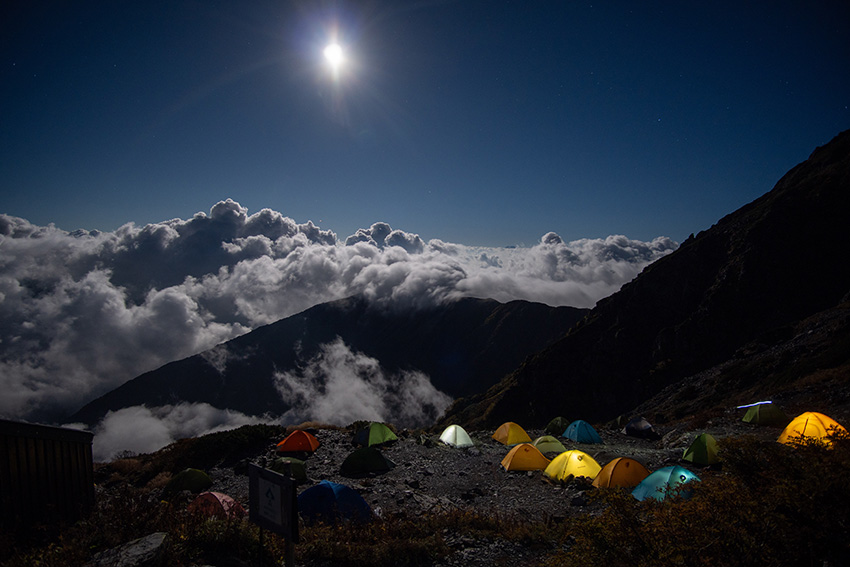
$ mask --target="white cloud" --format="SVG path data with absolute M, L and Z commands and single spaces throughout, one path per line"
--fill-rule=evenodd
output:
M 0 214 L 0 389 L 0 417 L 58 421 L 89 400 L 146 371 L 205 350 L 252 329 L 302 311 L 316 304 L 357 294 L 396 308 L 410 308 L 464 295 L 501 300 L 524 299 L 559 306 L 590 307 L 635 277 L 646 265 L 677 247 L 668 237 L 642 243 L 622 236 L 564 242 L 554 233 L 546 234 L 536 246 L 515 249 L 472 247 L 435 240 L 425 243 L 418 235 L 396 230 L 386 223 L 376 223 L 340 242 L 334 233 L 266 209 L 251 215 L 237 203 L 227 199 L 187 220 L 175 219 L 140 227 L 128 223 L 113 232 L 64 232 L 52 226 L 40 227 L 16 217 Z
M 386 373 L 377 360 L 350 349 L 340 338 L 333 342 L 322 346 L 318 355 L 298 371 L 276 373 L 276 384 L 283 400 L 293 407 L 282 417 L 286 421 L 294 423 L 312 420 L 339 425 L 347 425 L 356 420 L 391 422 L 402 427 L 420 427 L 432 423 L 451 404 L 451 398 L 434 387 L 427 375 L 420 372 L 405 372 L 395 375 Z
M 197 404 L 181 403 L 183 404 L 155 407 L 135 406 L 109 412 L 94 430 L 93 457 L 96 462 L 105 462 L 114 459 L 117 454 L 129 451 L 136 454 L 153 452 L 177 440 L 231 429 L 245 425 L 274 421 L 267 417 L 252 417 L 230 410 L 222 410 L 203 403 Z

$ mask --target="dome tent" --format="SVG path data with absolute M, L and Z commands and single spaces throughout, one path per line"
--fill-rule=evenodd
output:
M 533 445 L 542 453 L 555 453 L 559 454 L 565 452 L 567 449 L 558 439 L 550 435 L 544 435 L 534 440 Z
M 229 496 L 218 492 L 203 492 L 196 497 L 188 507 L 189 512 L 203 515 L 209 517 L 213 517 L 221 519 L 237 519 L 242 518 L 247 514 L 241 504 Z
M 602 443 L 602 440 L 594 428 L 587 422 L 583 420 L 576 420 L 570 424 L 564 432 L 563 436 L 575 442 L 590 444 L 597 444 Z
M 305 523 L 311 523 L 322 522 L 328 524 L 333 524 L 340 520 L 346 520 L 360 522 L 368 522 L 372 517 L 372 510 L 363 498 L 353 489 L 345 485 L 323 480 L 319 484 L 308 489 L 299 494 L 297 498 L 299 512 Z
M 636 486 L 651 473 L 639 462 L 634 459 L 627 457 L 621 457 L 614 459 L 605 465 L 593 481 L 593 486 L 598 488 L 605 487 L 619 487 L 632 488 Z
M 601 470 L 601 466 L 589 455 L 579 450 L 571 450 L 563 453 L 554 458 L 546 468 L 543 473 L 544 477 L 552 481 L 565 482 L 574 477 L 585 477 L 593 480 Z
M 449 425 L 440 436 L 440 440 L 447 445 L 459 448 L 464 448 L 473 447 L 474 443 L 465 430 L 460 425 Z
M 635 417 L 624 426 L 622 433 L 631 436 L 644 439 L 659 440 L 661 437 L 654 429 L 652 425 L 643 417 Z
M 531 443 L 531 438 L 523 428 L 514 422 L 505 422 L 496 430 L 492 436 L 493 439 L 505 445 L 515 445 L 521 443 Z
M 356 445 L 360 445 L 365 447 L 369 447 L 386 443 L 397 440 L 397 436 L 393 432 L 387 425 L 377 422 L 371 422 L 366 426 L 357 431 L 354 437 L 353 441 Z
M 546 468 L 550 462 L 537 448 L 530 444 L 526 443 L 522 443 L 517 445 L 511 449 L 501 462 L 501 466 L 507 471 L 519 471 L 542 470 Z
M 358 478 L 366 476 L 373 473 L 383 473 L 388 471 L 396 465 L 387 458 L 375 447 L 364 447 L 355 450 L 344 460 L 340 467 L 340 475 L 351 478 Z
M 834 431 L 842 431 L 846 432 L 846 429 L 833 419 L 823 414 L 816 412 L 806 412 L 793 419 L 781 433 L 777 440 L 781 443 L 788 444 L 800 443 L 805 438 L 818 439 L 827 445 L 831 445 L 831 441 L 828 438 L 828 434 Z
M 549 435 L 556 437 L 563 436 L 564 432 L 571 422 L 566 417 L 559 416 L 552 419 L 546 426 L 544 432 Z
M 307 480 L 306 465 L 304 461 L 293 457 L 277 457 L 272 462 L 269 467 L 272 470 L 278 473 L 291 478 L 297 481 L 303 481 Z
M 200 493 L 210 488 L 213 484 L 212 480 L 204 471 L 193 468 L 187 468 L 172 477 L 163 490 L 163 496 L 168 497 L 183 491 L 188 491 L 194 493 Z
M 764 426 L 785 427 L 791 420 L 784 411 L 775 404 L 771 402 L 761 402 L 750 406 L 741 420 L 745 422 Z
M 695 464 L 700 465 L 709 465 L 718 463 L 719 461 L 717 454 L 718 449 L 716 439 L 711 435 L 707 433 L 703 433 L 696 437 L 692 443 L 685 451 L 682 458 Z
M 688 497 L 689 493 L 687 490 L 680 488 L 686 483 L 701 480 L 696 475 L 683 467 L 675 466 L 669 466 L 658 470 L 647 476 L 631 493 L 637 500 L 642 501 L 648 498 L 653 498 L 657 500 L 663 500 L 672 494 L 679 493 L 684 497 Z
M 315 452 L 318 448 L 320 444 L 317 438 L 310 433 L 302 430 L 295 430 L 276 446 L 276 451 L 283 454 L 298 453 L 305 453 L 309 454 Z

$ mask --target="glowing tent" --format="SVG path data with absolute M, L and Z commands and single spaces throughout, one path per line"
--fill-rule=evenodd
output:
M 466 448 L 475 446 L 473 442 L 466 431 L 460 425 L 449 425 L 440 436 L 440 440 L 444 443 L 450 446 L 460 448 Z
M 790 444 L 801 441 L 804 438 L 821 439 L 825 444 L 830 445 L 831 441 L 827 438 L 827 434 L 833 431 L 842 431 L 846 432 L 846 429 L 831 418 L 823 414 L 816 412 L 806 412 L 793 419 L 782 432 L 777 440 L 781 443 Z
M 247 514 L 239 502 L 224 494 L 217 492 L 203 492 L 196 497 L 187 508 L 190 513 L 199 514 L 209 517 L 213 517 L 223 519 L 237 519 L 242 518 Z
M 703 433 L 697 437 L 685 451 L 682 458 L 695 464 L 702 465 L 711 465 L 719 462 L 717 455 L 717 443 L 715 438 L 711 435 L 707 433 Z
M 574 477 L 586 477 L 590 479 L 594 479 L 600 471 L 601 467 L 590 455 L 578 450 L 571 450 L 563 453 L 554 458 L 544 471 L 544 477 L 554 481 L 565 482 Z
M 631 493 L 637 500 L 642 501 L 648 498 L 653 498 L 657 500 L 663 500 L 672 494 L 679 494 L 684 497 L 688 497 L 690 493 L 686 490 L 681 488 L 686 483 L 701 480 L 697 476 L 685 468 L 677 466 L 668 466 L 652 473 L 643 480 Z
M 550 461 L 533 445 L 526 443 L 522 443 L 512 448 L 501 462 L 501 466 L 507 471 L 518 471 L 543 470 L 548 466 Z
M 583 420 L 576 420 L 570 424 L 564 432 L 563 436 L 571 440 L 582 443 L 593 444 L 602 443 L 602 440 L 594 428 L 587 422 Z
M 492 436 L 493 439 L 505 445 L 515 445 L 521 443 L 531 443 L 532 440 L 523 428 L 514 422 L 505 422 L 498 428 Z
M 533 445 L 542 453 L 555 453 L 559 454 L 564 452 L 567 450 L 561 442 L 556 438 L 550 435 L 544 435 L 534 440 Z
M 619 487 L 632 488 L 636 486 L 651 473 L 639 462 L 631 458 L 624 457 L 614 459 L 604 466 L 594 480 L 592 485 L 598 488 L 603 487 Z
M 277 445 L 275 450 L 279 453 L 312 453 L 318 448 L 320 444 L 316 437 L 308 432 L 300 430 L 295 430 Z

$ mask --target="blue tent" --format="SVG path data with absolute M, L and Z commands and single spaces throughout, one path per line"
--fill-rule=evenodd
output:
M 582 443 L 595 444 L 602 443 L 602 440 L 596 431 L 590 424 L 583 420 L 576 420 L 567 427 L 562 436 L 574 441 Z
M 689 497 L 689 491 L 684 489 L 680 490 L 681 486 L 689 482 L 700 481 L 699 477 L 683 467 L 675 466 L 667 466 L 652 473 L 643 480 L 631 493 L 637 500 L 642 501 L 648 498 L 654 498 L 659 501 L 665 499 L 671 491 L 675 493 L 678 492 L 684 497 Z
M 371 508 L 356 491 L 345 485 L 323 480 L 319 484 L 304 491 L 297 497 L 299 512 L 306 523 L 322 522 L 328 524 L 332 524 L 341 519 L 362 522 L 368 522 L 372 516 Z

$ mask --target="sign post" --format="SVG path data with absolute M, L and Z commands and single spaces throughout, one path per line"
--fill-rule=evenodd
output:
M 285 539 L 285 558 L 287 567 L 292 565 L 294 560 L 294 551 L 292 545 L 299 541 L 298 531 L 297 500 L 294 480 L 270 470 L 262 468 L 252 463 L 248 467 L 249 477 L 249 519 L 260 527 L 261 531 L 265 529 L 277 533 Z

